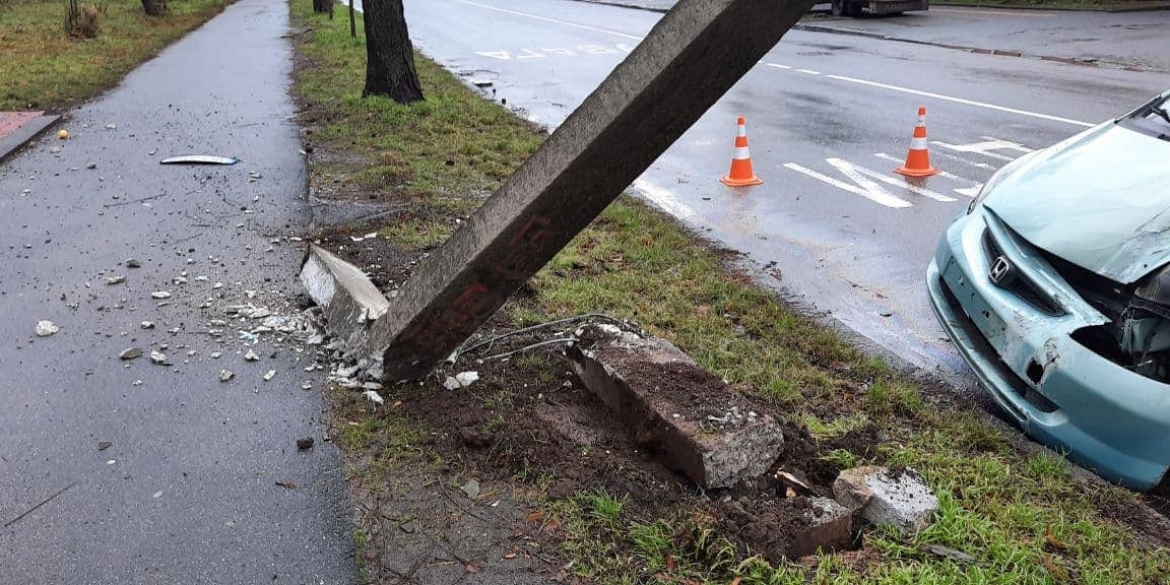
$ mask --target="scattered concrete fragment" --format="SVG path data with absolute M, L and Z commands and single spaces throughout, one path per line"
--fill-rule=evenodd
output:
M 152 329 L 155 327 L 155 323 L 151 321 L 141 321 L 140 325 L 142 329 Z
M 258 361 L 260 359 L 258 355 L 250 348 L 246 353 L 244 357 L 245 361 L 252 362 Z
M 463 484 L 459 489 L 464 492 L 467 497 L 474 500 L 481 492 L 481 487 L 478 481 L 474 477 Z
M 263 375 L 263 380 L 266 381 L 271 381 L 276 375 L 276 370 L 270 370 Z
M 116 275 L 105 278 L 105 280 L 107 285 L 115 285 L 120 284 L 126 281 L 126 276 L 122 275 Z
M 135 347 L 125 348 L 119 355 L 120 360 L 131 360 L 139 358 L 143 355 L 143 350 L 139 348 Z
M 124 263 L 127 268 L 141 268 L 141 262 L 134 258 L 128 258 Z
M 171 298 L 172 294 L 170 291 L 156 291 L 151 293 L 152 298 L 160 300 L 167 299 Z
M 168 365 L 167 358 L 165 354 L 158 351 L 151 351 L 149 356 L 152 363 L 160 365 Z
M 222 353 L 217 351 L 218 352 L 213 352 L 209 355 L 213 359 L 219 359 L 222 355 Z
M 35 327 L 35 334 L 39 337 L 45 337 L 53 335 L 60 331 L 60 327 L 51 321 L 47 320 L 40 320 Z
M 473 371 L 457 373 L 454 377 L 448 376 L 444 382 L 444 387 L 450 390 L 454 390 L 468 387 L 474 382 L 479 380 L 478 372 Z
M 219 376 L 219 381 L 224 382 L 230 381 L 234 377 L 234 373 L 230 370 L 225 369 L 221 369 Z
M 380 405 L 384 404 L 384 400 L 376 390 L 365 390 L 362 394 L 368 399 L 376 404 Z
M 809 500 L 809 507 L 804 511 L 807 524 L 800 533 L 794 535 L 785 553 L 786 557 L 792 559 L 814 554 L 820 551 L 827 553 L 850 548 L 852 538 L 852 511 L 830 498 L 816 497 Z
M 918 473 L 909 468 L 895 472 L 880 466 L 862 466 L 841 472 L 833 485 L 833 493 L 838 502 L 854 511 L 863 518 L 876 525 L 883 524 L 893 525 L 906 532 L 917 532 L 930 524 L 939 505 L 937 498 Z
M 743 413 L 758 412 L 746 397 L 731 390 L 724 381 L 697 366 L 686 354 L 665 340 L 643 337 L 611 325 L 585 325 L 575 333 L 579 341 L 565 350 L 574 370 L 587 387 L 630 427 L 633 436 L 656 452 L 665 464 L 682 471 L 700 486 L 707 488 L 729 487 L 767 472 L 783 451 L 784 441 L 781 429 L 771 416 L 762 413 L 750 418 Z

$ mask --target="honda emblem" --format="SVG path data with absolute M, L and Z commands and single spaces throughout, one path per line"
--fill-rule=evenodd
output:
M 989 278 L 995 285 L 1006 285 L 1010 283 L 1013 272 L 1013 266 L 1002 254 L 995 259 L 989 271 Z

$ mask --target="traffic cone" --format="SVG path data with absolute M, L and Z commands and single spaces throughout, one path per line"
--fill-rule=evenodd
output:
M 905 164 L 895 169 L 894 172 L 909 177 L 926 177 L 941 173 L 938 169 L 932 166 L 929 159 L 927 135 L 925 124 L 926 107 L 920 107 L 918 113 L 918 122 L 915 128 Z
M 763 184 L 762 180 L 755 176 L 753 171 L 746 132 L 746 122 L 744 117 L 739 117 L 737 121 L 737 133 L 735 145 L 735 151 L 728 176 L 723 177 L 719 180 L 726 185 L 734 187 L 749 186 Z

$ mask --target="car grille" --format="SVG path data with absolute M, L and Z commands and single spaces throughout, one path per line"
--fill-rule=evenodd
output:
M 1064 314 L 1063 309 L 1048 297 L 1040 292 L 1039 288 L 1021 272 L 1015 279 L 1005 285 L 997 285 L 1014 294 L 1030 306 L 1049 316 L 1059 316 Z M 985 229 L 983 235 L 983 246 L 990 264 L 994 263 L 1000 256 L 1006 256 L 990 231 Z

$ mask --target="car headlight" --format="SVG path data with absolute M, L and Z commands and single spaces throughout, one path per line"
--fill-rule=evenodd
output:
M 1166 306 L 1170 306 L 1170 265 L 1166 265 L 1142 279 L 1134 291 L 1135 296 L 1145 300 Z
M 1014 174 L 1035 152 L 1032 152 L 1019 157 L 1006 164 L 993 174 L 991 178 L 984 184 L 979 193 L 971 203 L 968 208 L 967 213 L 970 214 L 981 205 L 986 196 L 994 190 L 997 185 Z

